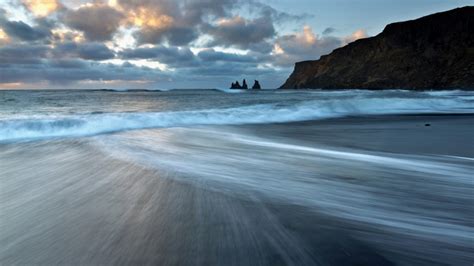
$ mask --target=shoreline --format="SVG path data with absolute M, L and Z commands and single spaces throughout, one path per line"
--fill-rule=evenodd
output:
M 313 144 L 346 148 L 351 148 L 389 152 L 415 154 L 442 154 L 467 157 L 474 157 L 474 114 L 420 114 L 386 115 L 356 116 L 307 121 L 269 124 L 267 127 L 258 125 L 243 125 L 238 128 L 247 130 L 253 134 L 271 136 L 291 141 L 302 142 L 306 144 Z M 303 134 L 297 134 L 300 130 Z
M 175 128 L 191 128 L 195 127 L 200 128 L 204 127 L 228 128 L 238 130 L 246 130 L 258 132 L 260 131 L 264 134 L 270 136 L 274 133 L 281 136 L 286 136 L 291 140 L 291 131 L 283 129 L 287 126 L 294 127 L 307 127 L 313 129 L 315 134 L 329 126 L 328 130 L 343 130 L 346 126 L 348 130 L 359 129 L 362 124 L 370 127 L 375 124 L 379 125 L 378 129 L 383 130 L 383 124 L 387 125 L 386 129 L 391 129 L 395 130 L 400 129 L 402 125 L 393 126 L 393 124 L 407 123 L 412 131 L 416 129 L 422 130 L 423 127 L 431 127 L 436 126 L 431 121 L 441 122 L 441 125 L 452 124 L 460 120 L 463 131 L 468 131 L 474 133 L 474 127 L 469 127 L 469 123 L 474 123 L 474 113 L 407 113 L 405 114 L 391 114 L 357 115 L 328 118 L 299 121 L 261 123 L 253 123 L 230 125 L 203 125 L 181 126 L 141 128 L 125 130 L 120 130 L 88 135 L 70 136 L 59 136 L 39 138 L 29 138 L 5 141 L 0 141 L 0 145 L 13 145 L 17 143 L 30 143 L 46 141 L 65 140 L 70 140 L 121 133 L 145 130 L 163 130 Z M 442 127 L 443 132 L 434 131 L 428 132 L 432 134 L 442 133 L 447 137 L 456 132 L 448 132 L 446 127 Z M 283 130 L 282 131 L 268 132 L 264 129 L 268 126 Z M 297 136 L 302 138 L 294 138 L 294 140 L 303 140 L 309 136 Z M 316 143 L 325 145 L 317 139 L 313 139 Z M 469 136 L 463 133 L 463 137 L 469 140 Z M 337 144 L 337 142 L 330 141 L 330 143 Z M 474 156 L 474 152 L 469 154 Z M 429 124 L 429 126 L 424 125 Z
M 165 149 L 160 143 L 169 145 L 171 149 L 156 157 L 158 161 L 171 151 L 176 151 L 184 167 L 191 165 L 191 159 L 206 158 L 221 150 L 249 160 L 256 168 L 248 171 L 245 165 L 235 173 L 239 178 L 250 181 L 265 173 L 273 166 L 284 170 L 284 163 L 293 170 L 271 180 L 261 179 L 259 190 L 243 189 L 230 183 L 216 183 L 212 180 L 200 178 L 200 171 L 220 166 L 219 156 L 209 158 L 203 168 L 193 168 L 185 174 L 164 168 L 149 168 L 130 160 L 117 159 L 95 146 L 94 138 L 60 139 L 3 145 L 0 151 L 0 175 L 3 188 L 0 192 L 0 206 L 6 217 L 2 222 L 0 240 L 0 264 L 138 264 L 223 265 L 262 264 L 270 265 L 305 264 L 340 265 L 345 264 L 374 265 L 431 265 L 435 262 L 461 264 L 471 261 L 472 247 L 464 245 L 465 237 L 454 236 L 432 239 L 433 235 L 416 231 L 399 231 L 388 224 L 352 219 L 316 203 L 334 193 L 341 189 L 341 198 L 326 202 L 357 210 L 360 216 L 371 215 L 369 206 L 381 204 L 380 215 L 392 214 L 401 216 L 380 216 L 381 220 L 392 221 L 399 219 L 409 224 L 410 204 L 427 204 L 426 200 L 432 200 L 431 207 L 445 214 L 452 214 L 448 220 L 430 213 L 420 214 L 419 218 L 434 217 L 444 223 L 439 233 L 443 233 L 446 225 L 468 226 L 463 209 L 469 209 L 470 201 L 451 191 L 466 189 L 453 183 L 421 183 L 426 176 L 406 171 L 391 173 L 395 168 L 385 168 L 381 165 L 367 165 L 368 161 L 345 162 L 348 158 L 312 157 L 317 155 L 297 151 L 295 161 L 282 160 L 290 150 L 274 150 L 260 146 L 249 150 L 239 142 L 226 142 L 226 135 L 217 140 L 205 131 L 200 131 L 200 136 L 186 135 L 197 131 L 189 128 L 168 128 L 123 133 L 129 136 L 145 133 L 143 140 L 164 137 L 164 141 L 145 146 Z M 265 124 L 238 126 L 206 127 L 211 130 L 248 134 L 265 137 L 266 141 L 320 148 L 328 147 L 332 150 L 359 150 L 363 154 L 390 154 L 399 159 L 396 153 L 418 155 L 426 153 L 473 157 L 471 149 L 474 115 L 464 116 L 398 116 L 354 117 L 279 124 Z M 308 188 L 309 194 L 303 194 L 315 200 L 315 205 L 306 205 L 298 201 L 284 200 L 270 186 L 279 186 L 281 193 L 288 189 L 299 195 L 301 188 L 290 183 L 281 183 L 283 179 L 298 180 L 300 174 L 313 172 L 316 184 Z M 264 163 L 277 163 L 266 167 L 248 157 L 253 152 L 262 154 Z M 455 157 L 451 162 L 460 167 L 468 167 L 469 162 Z M 383 206 L 397 201 L 398 212 Z M 423 127 L 427 118 L 432 127 Z M 166 139 L 166 132 L 177 138 Z M 223 169 L 235 169 L 239 163 Z M 191 151 L 198 157 L 188 157 Z M 299 172 L 299 166 L 309 171 Z M 122 137 L 113 135 L 101 138 Z M 225 175 L 225 170 L 217 173 Z

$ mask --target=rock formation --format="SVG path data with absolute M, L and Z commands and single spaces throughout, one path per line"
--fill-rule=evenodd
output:
M 242 89 L 248 89 L 248 86 L 245 79 L 243 79 L 243 82 Z
M 281 87 L 285 89 L 304 88 L 345 89 L 357 88 L 366 89 L 474 89 L 474 7 L 463 7 L 444 12 L 434 14 L 414 20 L 390 24 L 386 26 L 382 33 L 374 37 L 357 40 L 322 57 L 318 60 L 300 62 L 296 63 L 293 73 Z
M 245 79 L 243 79 L 243 82 L 241 86 L 240 84 L 237 80 L 235 83 L 232 83 L 230 89 L 248 89 L 248 86 Z
M 258 80 L 255 80 L 254 82 L 254 86 L 253 84 L 252 89 L 261 89 L 261 86 Z
M 242 86 L 240 85 L 238 81 L 234 82 L 236 83 L 232 83 L 230 88 L 233 89 L 242 89 Z

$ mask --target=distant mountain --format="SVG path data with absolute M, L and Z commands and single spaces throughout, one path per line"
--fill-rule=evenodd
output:
M 415 20 L 390 24 L 386 26 L 382 33 L 374 37 L 358 40 L 335 50 L 328 55 L 322 56 L 319 60 L 298 62 L 289 78 L 280 88 L 286 89 L 303 88 L 342 89 L 354 88 L 367 89 L 393 89 L 397 88 L 410 89 L 474 89 L 474 7 L 469 6 L 426 16 Z

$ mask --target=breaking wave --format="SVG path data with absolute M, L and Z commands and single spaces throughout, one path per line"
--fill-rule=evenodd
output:
M 107 113 L 60 116 L 37 116 L 33 118 L 9 119 L 0 120 L 0 141 L 8 141 L 55 137 L 64 137 L 87 136 L 121 131 L 141 129 L 175 127 L 199 125 L 224 125 L 270 123 L 302 121 L 362 115 L 407 114 L 438 113 L 474 113 L 474 104 L 470 98 L 459 97 L 454 99 L 420 98 L 354 98 L 301 101 L 294 103 L 278 103 L 253 105 L 231 108 L 165 112 L 119 113 Z

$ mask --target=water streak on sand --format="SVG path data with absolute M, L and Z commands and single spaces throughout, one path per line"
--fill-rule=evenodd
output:
M 184 265 L 423 265 L 443 264 L 467 265 L 473 261 L 474 186 L 472 181 L 474 140 L 473 115 L 456 115 L 452 113 L 474 113 L 474 96 L 473 92 L 339 91 L 318 91 L 238 93 L 229 94 L 215 91 L 125 92 L 104 91 L 86 92 L 0 92 L 0 265 L 106 265 L 129 264 Z M 420 114 L 415 116 L 366 116 L 381 114 Z M 303 120 L 315 121 L 288 123 Z

